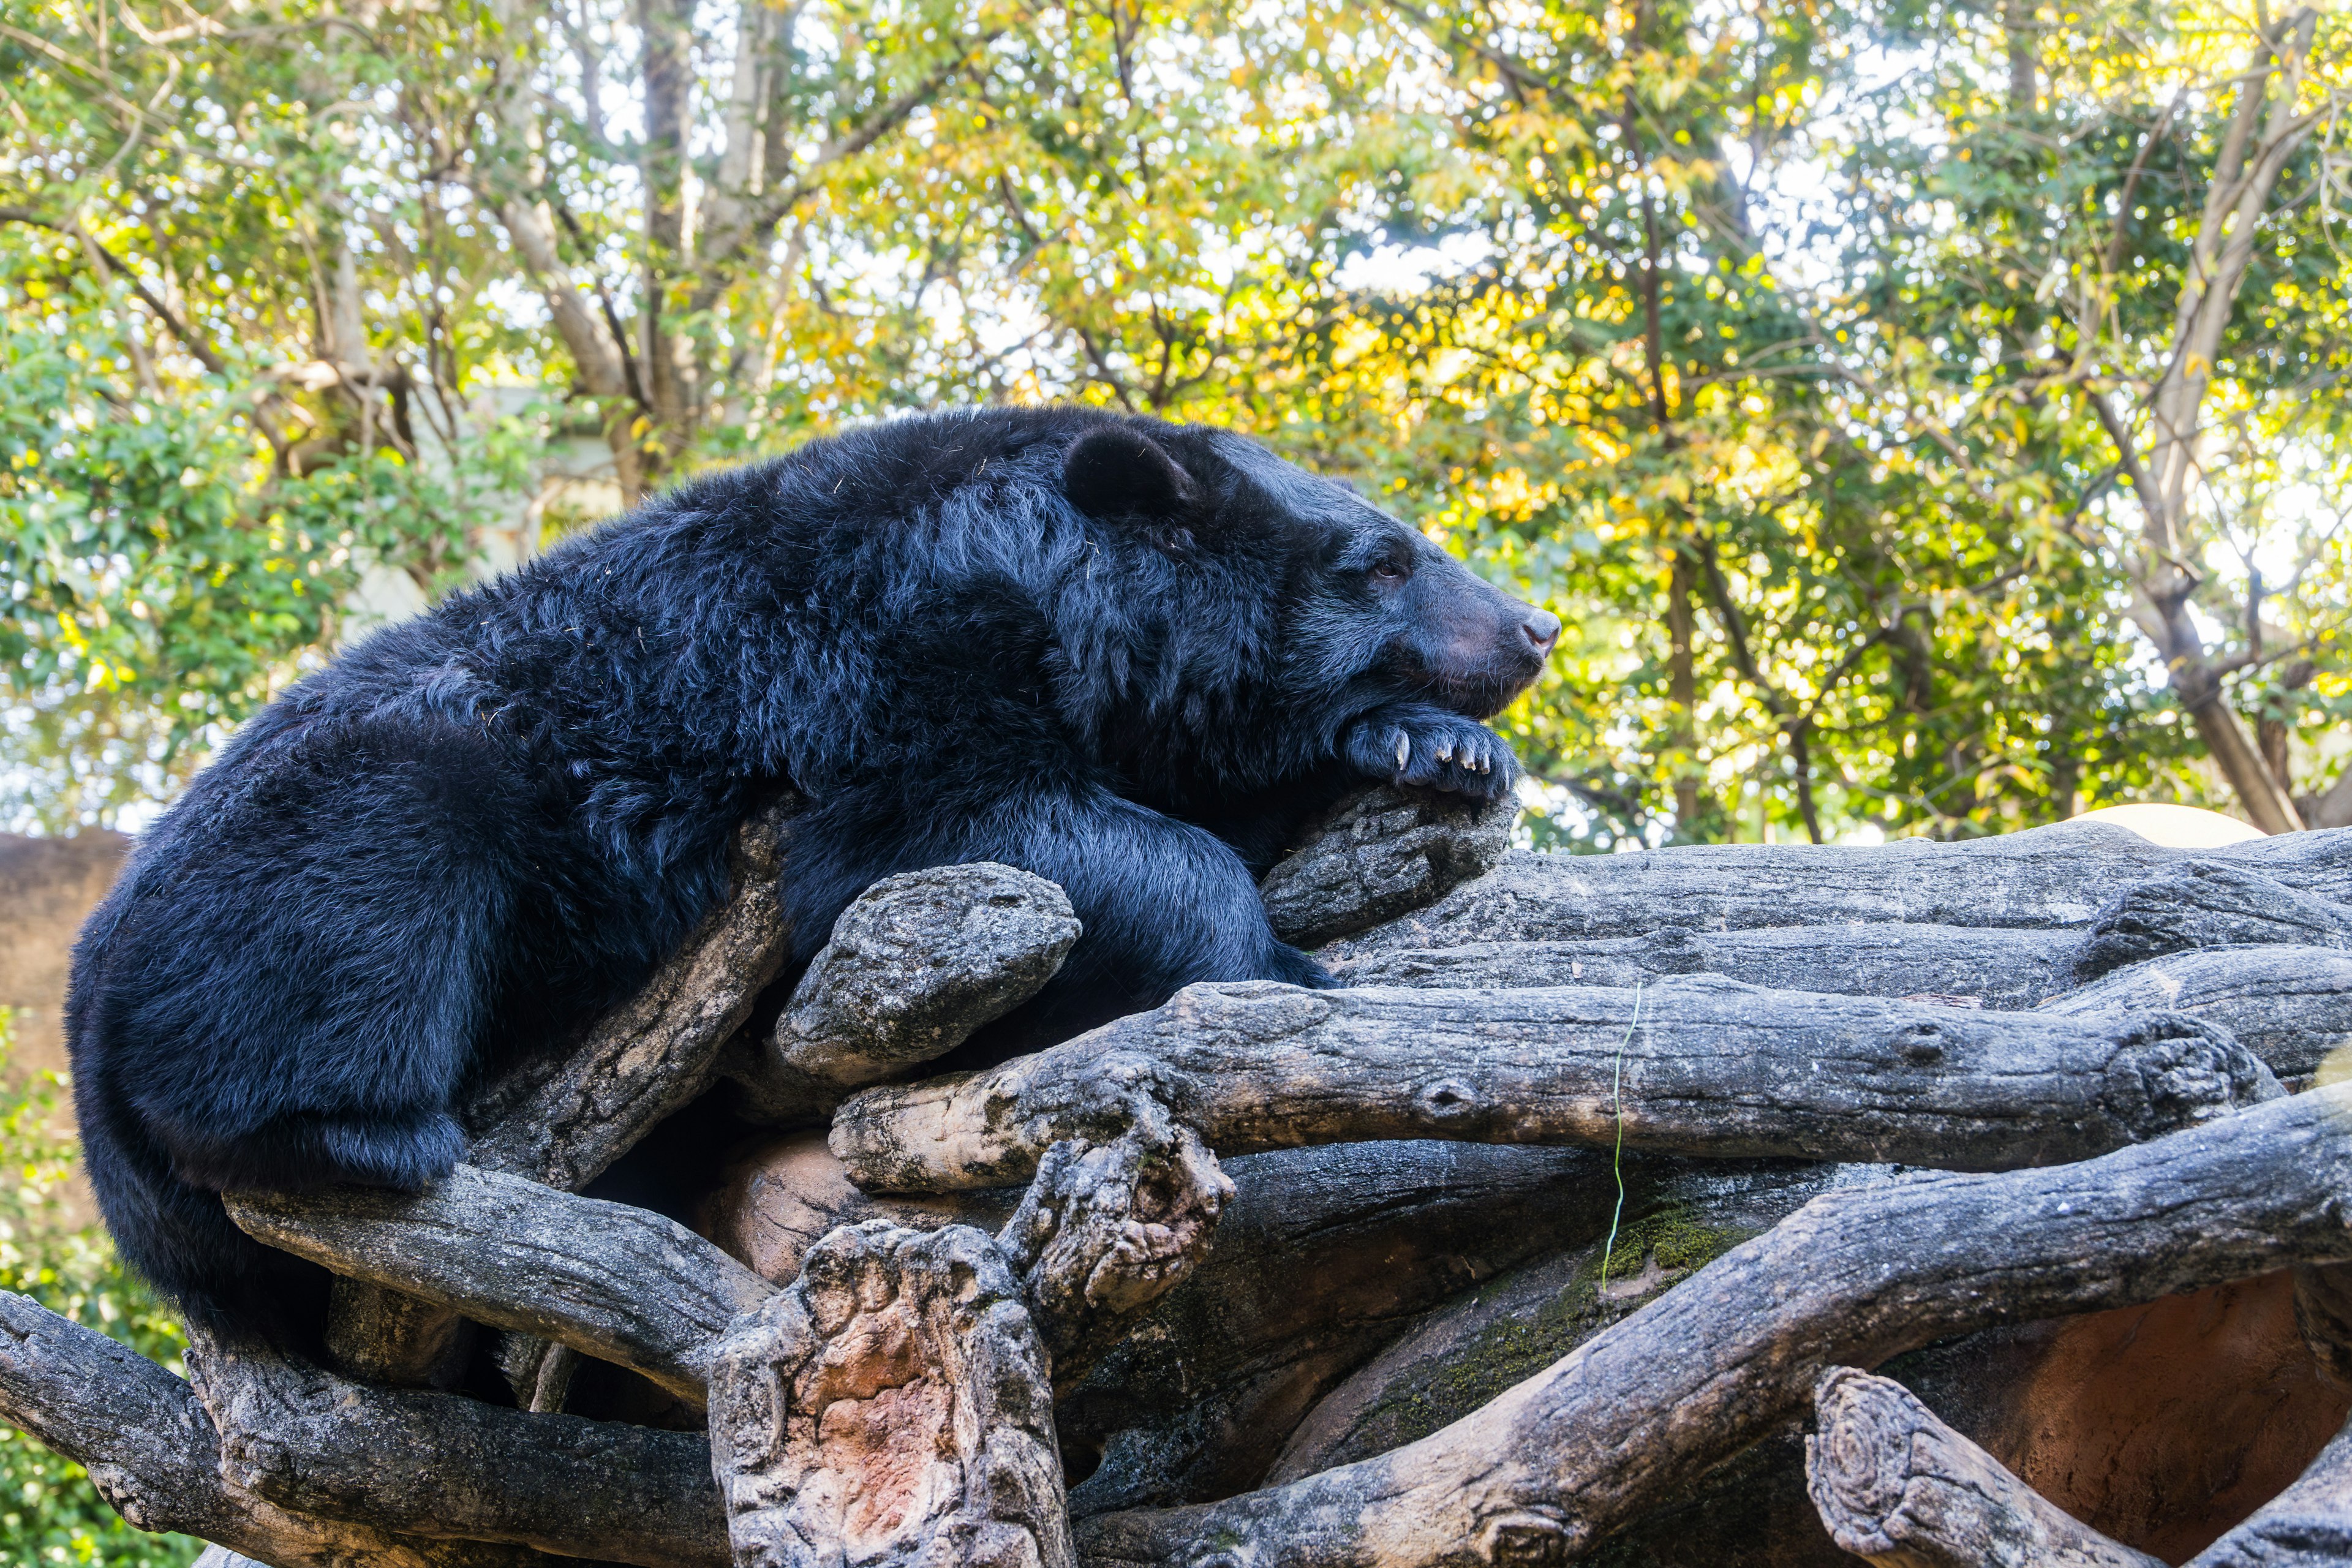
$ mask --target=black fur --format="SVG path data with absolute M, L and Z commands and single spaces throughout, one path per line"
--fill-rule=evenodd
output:
M 1355 496 L 1223 433 L 1062 408 L 908 418 L 808 446 L 790 458 L 696 480 L 506 577 L 368 639 L 250 721 L 142 843 L 77 948 L 68 1020 L 82 1131 L 101 1206 L 128 1259 L 195 1318 L 247 1323 L 310 1308 L 317 1278 L 233 1229 L 215 1194 L 352 1182 L 415 1189 L 447 1172 L 464 1140 L 453 1110 L 472 1078 L 517 1051 L 551 1047 L 637 987 L 721 893 L 730 830 L 762 795 L 787 783 L 814 803 L 790 830 L 787 900 L 801 961 L 819 947 L 845 901 L 888 872 L 984 858 L 1028 868 L 1066 887 L 1086 930 L 1061 976 L 999 1036 L 1042 1041 L 1158 1003 L 1189 981 L 1263 977 L 1328 986 L 1326 972 L 1270 932 L 1254 883 L 1305 818 L 1366 775 L 1496 793 L 1513 781 L 1509 750 L 1478 723 L 1534 678 L 1559 623 L 1507 597 Z

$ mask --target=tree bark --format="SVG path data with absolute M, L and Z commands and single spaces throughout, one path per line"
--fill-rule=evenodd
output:
M 1699 846 L 1607 856 L 1557 856 L 1512 851 L 1492 870 L 1434 902 L 1324 950 L 1327 963 L 1388 950 L 1457 947 L 1477 942 L 1577 941 L 1643 936 L 1669 926 L 1717 931 L 1824 924 L 1901 922 L 1978 929 L 2085 928 L 2102 908 L 2137 882 L 2191 858 L 2241 868 L 2324 898 L 2352 900 L 2352 829 L 2252 842 L 2226 850 L 2187 852 L 2164 848 L 2104 823 L 2079 821 L 2004 837 L 1950 843 L 1909 839 L 1882 847 Z
M 1433 901 L 1456 886 L 1488 872 L 1507 852 L 1519 809 L 1515 799 L 1475 803 L 1438 791 L 1406 790 L 1382 785 L 1350 796 L 1308 830 L 1301 846 L 1265 876 L 1260 890 L 1275 931 L 1285 942 L 1313 948 Z
M 459 1395 L 373 1389 L 285 1359 L 273 1350 L 194 1337 L 188 1359 L 194 1387 L 219 1434 L 220 1472 L 233 1486 L 312 1519 L 350 1521 L 407 1535 L 529 1545 L 566 1556 L 670 1568 L 727 1561 L 708 1444 L 703 1436 L 499 1407 Z
M 2352 1085 L 2286 1099 L 2182 1134 L 2053 1171 L 1925 1177 L 1817 1199 L 1773 1231 L 1739 1247 L 1472 1416 L 1395 1452 L 1274 1489 L 1192 1508 L 1107 1515 L 1081 1526 L 1080 1551 L 1096 1568 L 1196 1562 L 1207 1542 L 1260 1568 L 1412 1568 L 1459 1562 L 1465 1549 L 1491 1562 L 1556 1562 L 1580 1556 L 1611 1531 L 1759 1436 L 1839 1362 L 1867 1367 L 1902 1350 L 1977 1327 L 2125 1305 L 2297 1262 L 2352 1257 L 2352 1229 L 2342 1195 L 2352 1184 Z
M 2327 898 L 2299 890 L 2243 866 L 2200 859 L 2168 868 L 2126 889 L 2099 911 L 2074 957 L 2071 970 L 2077 981 L 2089 981 L 2120 967 L 2174 952 L 2222 946 L 2275 944 L 2338 949 L 2352 948 L 2352 908 Z
M 1033 997 L 1054 977 L 1082 930 L 1061 888 L 1013 868 L 984 862 L 918 870 L 885 878 L 851 902 L 800 981 L 770 1040 L 737 1075 L 747 1089 L 746 1114 L 778 1123 L 824 1121 L 849 1090 L 896 1077 L 958 1047 L 975 1030 Z
M 2220 1030 L 2189 1018 L 1998 1014 L 1864 999 L 1769 992 L 1703 977 L 1634 993 L 1599 986 L 1481 993 L 1384 990 L 1309 992 L 1269 983 L 1192 985 L 1155 1013 L 1121 1019 L 1060 1047 L 986 1071 L 864 1091 L 841 1108 L 830 1142 L 859 1184 L 885 1190 L 958 1191 L 1024 1179 L 1054 1141 L 1076 1137 L 1107 1140 L 1157 1105 L 1223 1153 L 1385 1138 L 1590 1144 L 1728 1157 L 1770 1155 L 1994 1170 L 2084 1158 L 2280 1094 L 2271 1073 Z
M 1576 984 L 1629 987 L 1682 974 L 1707 973 L 1771 989 L 1946 1002 L 2004 1010 L 2030 1009 L 2066 986 L 2068 967 L 2081 938 L 2077 932 L 1880 922 L 1704 931 L 1671 924 L 1643 936 L 1556 942 L 1496 942 L 1435 949 L 1381 948 L 1330 961 L 1333 972 L 1350 986 L 1402 986 L 1465 990 L 1520 989 Z
M 642 1373 L 682 1399 L 703 1402 L 712 1342 L 740 1313 L 755 1309 L 775 1288 L 683 1226 L 642 1208 L 574 1196 L 519 1178 L 460 1165 L 449 1179 L 420 1195 L 354 1187 L 301 1195 L 247 1195 L 229 1199 L 230 1216 L 257 1239 L 352 1278 L 449 1309 L 484 1324 L 542 1336 Z
M 712 1458 L 725 1499 L 735 1562 L 746 1568 L 878 1560 L 945 1568 L 964 1564 L 1074 1568 L 1045 1358 L 1013 1272 L 988 1237 L 965 1226 L 917 1233 L 881 1222 L 835 1231 L 811 1251 L 800 1279 L 731 1330 L 716 1358 L 711 1412 Z
M 2329 1053 L 2352 1042 L 2352 952 L 2295 945 L 2223 946 L 2175 952 L 2111 971 L 2090 984 L 2062 992 L 2041 1004 L 2044 1011 L 2062 1014 L 2141 1013 L 2158 1009 L 2188 1014 L 2224 1027 L 2284 1080 L 2308 1079 Z
M 1822 1523 L 1841 1548 L 1884 1568 L 2164 1568 L 2163 1561 L 2109 1540 L 2051 1503 L 1971 1441 L 1948 1427 L 1897 1382 L 1839 1366 L 1822 1374 L 1814 1393 L 1820 1432 L 1805 1440 L 1807 1485 Z

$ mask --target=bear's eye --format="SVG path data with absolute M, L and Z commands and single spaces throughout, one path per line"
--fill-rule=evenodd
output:
M 1374 578 L 1391 582 L 1404 580 L 1410 574 L 1410 568 L 1408 563 L 1391 557 L 1381 559 L 1373 563 L 1370 570 Z

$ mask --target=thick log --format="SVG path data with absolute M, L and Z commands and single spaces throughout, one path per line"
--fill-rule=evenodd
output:
M 241 1195 L 227 1202 L 232 1219 L 259 1240 L 352 1278 L 463 1312 L 476 1322 L 537 1334 L 641 1373 L 684 1399 L 702 1401 L 712 1342 L 733 1319 L 764 1300 L 775 1288 L 685 1227 L 648 1210 L 564 1194 L 524 1179 L 462 1165 L 444 1183 L 420 1195 L 352 1187 L 301 1195 Z
M 2120 827 L 2084 821 L 1957 844 L 1907 839 L 1881 847 L 1699 846 L 1621 855 L 1573 856 L 1511 852 L 1492 870 L 1430 906 L 1337 944 L 1329 959 L 1386 948 L 1426 949 L 1507 941 L 1576 941 L 1643 935 L 1667 926 L 1716 930 L 1879 921 L 2001 928 L 2082 927 L 2127 886 L 2192 856 L 2159 847 Z M 2336 829 L 2263 840 L 2192 857 L 2241 866 L 2322 898 L 2352 898 L 2352 836 Z
M 1061 888 L 1039 877 L 995 863 L 982 862 L 912 871 L 886 878 L 855 900 L 836 921 L 828 942 L 801 978 L 772 1037 L 740 1076 L 747 1090 L 744 1114 L 773 1122 L 822 1121 L 851 1089 L 892 1079 L 954 1049 L 977 1029 L 1036 994 L 1054 976 L 1082 931 Z
M 2302 890 L 2244 865 L 2200 858 L 2167 868 L 2117 893 L 2095 916 L 2071 963 L 2074 979 L 2084 983 L 2120 967 L 2179 952 L 2232 945 L 2279 944 L 2341 950 L 2352 946 L 2352 909 L 2334 899 Z
M 219 1434 L 219 1471 L 231 1486 L 312 1520 L 341 1520 L 411 1536 L 527 1545 L 559 1554 L 663 1568 L 725 1563 L 727 1552 L 707 1441 L 702 1436 L 502 1408 L 455 1394 L 373 1389 L 293 1362 L 258 1344 L 225 1343 L 194 1334 L 188 1357 L 194 1389 Z
M 550 1560 L 528 1549 L 504 1544 L 405 1539 L 366 1525 L 292 1514 L 224 1479 L 218 1432 L 189 1384 L 102 1334 L 69 1321 L 14 1293 L 0 1292 L 0 1418 L 85 1468 L 105 1500 L 136 1529 L 188 1533 L 278 1568 L 534 1568 Z
M 799 803 L 787 796 L 750 819 L 740 828 L 730 859 L 730 895 L 635 998 L 598 1022 L 575 1049 L 539 1060 L 488 1086 L 468 1108 L 469 1163 L 570 1191 L 584 1186 L 660 1121 L 698 1096 L 718 1078 L 723 1049 L 748 1017 L 759 993 L 778 973 L 790 942 L 779 891 L 783 829 Z
M 2352 952 L 2298 945 L 2224 946 L 2172 953 L 2117 969 L 2080 988 L 2060 992 L 2041 1005 L 2045 1011 L 2068 1014 L 2168 1011 L 2189 1014 L 2222 1026 L 2284 1080 L 2313 1076 L 2327 1053 L 2352 1042 Z
M 2294 1313 L 2298 1329 L 2322 1371 L 2340 1385 L 2352 1389 L 2352 1265 L 2305 1265 L 2294 1269 Z
M 1471 1416 L 1397 1451 L 1274 1489 L 1193 1508 L 1105 1515 L 1081 1527 L 1081 1553 L 1097 1565 L 1194 1563 L 1208 1542 L 1258 1568 L 1410 1568 L 1460 1562 L 1465 1548 L 1488 1563 L 1570 1560 L 1768 1430 L 1831 1364 L 1874 1365 L 1897 1352 L 1981 1326 L 2119 1306 L 2299 1262 L 2335 1262 L 2352 1255 L 2352 1085 L 2315 1090 L 2151 1142 L 2059 1169 L 1983 1175 L 1930 1175 L 1820 1197 L 1764 1237 L 1745 1244 Z
M 1192 1132 L 1155 1114 L 1140 1119 L 1117 1140 L 1099 1145 L 1073 1141 L 1054 1144 L 996 1242 L 1024 1289 L 1056 1383 L 1076 1382 L 1146 1311 L 1200 1263 L 1234 1186 Z
M 2193 1559 L 2187 1568 L 2340 1568 L 2352 1559 L 2352 1426 L 2347 1426 L 2299 1480 Z
M 1969 1439 L 1950 1429 L 1898 1382 L 1839 1366 L 1823 1373 L 1813 1392 L 1820 1429 L 1805 1442 L 1807 1487 L 1825 1527 L 1841 1548 L 1884 1568 L 2164 1568 L 2163 1561 L 2112 1541 L 2053 1505 Z
M 1775 1155 L 1996 1170 L 2084 1158 L 2282 1093 L 2270 1072 L 2218 1028 L 2185 1017 L 1997 1014 L 1879 1000 L 1770 992 L 1701 976 L 1640 992 L 1598 987 L 1482 993 L 1376 989 L 1312 992 L 1269 983 L 1192 985 L 1157 1012 L 1117 1021 L 1061 1047 L 981 1072 L 863 1091 L 837 1114 L 830 1145 L 861 1184 L 893 1190 L 959 1190 L 1023 1179 L 1055 1141 L 1115 1138 L 1149 1100 L 1223 1154 L 1361 1140 L 1441 1137 L 1476 1142 L 1592 1144 L 1731 1157 Z
M 746 1568 L 883 1561 L 937 1568 L 1074 1568 L 1044 1353 L 1011 1269 L 987 1236 L 964 1226 L 921 1233 L 875 1222 L 834 1232 L 810 1252 L 801 1279 L 730 1329 L 716 1362 L 711 1405 L 712 1458 L 724 1497 L 735 1562 Z
M 1464 989 L 1519 989 L 1576 984 L 1629 987 L 1680 974 L 1710 973 L 1765 988 L 1940 1002 L 2004 1010 L 2029 1009 L 2068 984 L 2067 967 L 2079 939 L 2074 932 L 1878 922 L 1703 931 L 1670 925 L 1643 936 L 1568 942 L 1496 942 L 1433 949 L 1375 949 L 1347 959 L 1325 953 L 1334 973 L 1348 985 Z
M 1286 942 L 1312 948 L 1432 903 L 1454 888 L 1489 871 L 1507 851 L 1519 810 L 1515 796 L 1485 803 L 1438 791 L 1405 790 L 1383 784 L 1345 799 L 1310 829 L 1301 846 L 1264 878 L 1260 891 L 1275 932 Z

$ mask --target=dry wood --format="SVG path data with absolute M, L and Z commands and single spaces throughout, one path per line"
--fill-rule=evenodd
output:
M 2297 1326 L 2321 1368 L 2338 1384 L 2352 1388 L 2352 1265 L 2305 1265 L 2294 1269 L 2294 1309 Z
M 1604 1144 L 1727 1157 L 1768 1154 L 1993 1170 L 2083 1158 L 2280 1094 L 2274 1077 L 2223 1032 L 2188 1017 L 1998 1014 L 1878 1000 L 1771 992 L 1699 976 L 1639 993 L 1599 986 L 1479 993 L 1381 989 L 1312 992 L 1269 983 L 1192 985 L 1157 1012 L 1117 1021 L 1064 1046 L 985 1071 L 863 1091 L 838 1113 L 830 1144 L 861 1184 L 890 1190 L 960 1190 L 1021 1180 L 1059 1139 L 1110 1140 L 1151 1101 L 1223 1153 L 1362 1140 L 1437 1137 L 1476 1142 Z
M 2176 1011 L 2222 1026 L 2283 1079 L 2305 1079 L 2316 1072 L 2324 1057 L 2352 1040 L 2352 952 L 2298 945 L 2221 946 L 2172 953 L 2117 969 L 2086 985 L 2053 995 L 2041 1005 L 2050 1013 Z
M 1382 949 L 1455 947 L 1475 942 L 1575 941 L 1638 936 L 1669 926 L 1718 930 L 1882 921 L 1995 928 L 2082 927 L 2128 886 L 2189 858 L 2242 867 L 2305 892 L 2338 899 L 2352 897 L 2352 830 L 2305 833 L 2192 855 L 2151 845 L 2126 829 L 2082 821 L 1959 844 L 1907 839 L 1881 847 L 1701 846 L 1621 855 L 1573 856 L 1511 852 L 1490 872 L 1454 889 L 1433 905 L 1335 944 L 1324 956 L 1337 960 Z
M 1019 1207 L 996 1239 L 1024 1291 L 1057 1383 L 1073 1384 L 1146 1311 L 1199 1264 L 1235 1187 L 1191 1130 L 1148 1114 L 1108 1144 L 1060 1142 L 1048 1150 Z
M 102 1334 L 71 1322 L 14 1293 L 0 1292 L 0 1418 L 87 1468 L 100 1495 L 137 1529 L 193 1534 L 280 1568 L 524 1568 L 550 1561 L 536 1552 L 508 1544 L 402 1539 L 370 1525 L 292 1514 L 224 1479 L 219 1436 L 194 1390 L 183 1379 Z
M 641 1373 L 678 1396 L 701 1402 L 711 1342 L 736 1316 L 764 1300 L 775 1288 L 681 1226 L 647 1210 L 563 1194 L 525 1179 L 460 1166 L 446 1182 L 420 1195 L 352 1187 L 303 1195 L 245 1195 L 229 1200 L 230 1216 L 258 1239 L 352 1278 L 460 1311 L 479 1323 L 541 1335 Z
M 1952 1430 L 1899 1384 L 1845 1366 L 1825 1371 L 1813 1390 L 1820 1429 L 1805 1442 L 1807 1488 L 1831 1536 L 1842 1549 L 1885 1568 L 2164 1568 L 2161 1560 L 2115 1542 L 2053 1505 L 1969 1439 Z
M 1012 1269 L 985 1234 L 961 1225 L 921 1233 L 876 1222 L 835 1231 L 810 1251 L 801 1279 L 730 1330 L 716 1359 L 711 1398 L 712 1450 L 736 1563 L 746 1568 L 883 1562 L 929 1567 L 1074 1568 L 1045 1357 Z
M 1575 984 L 1630 987 L 1678 974 L 1710 973 L 1771 989 L 1870 995 L 2013 1010 L 2032 1007 L 2068 984 L 2067 968 L 2080 937 L 2074 931 L 1852 922 L 1749 930 L 1700 931 L 1669 925 L 1643 936 L 1556 942 L 1496 942 L 1433 949 L 1376 949 L 1348 959 L 1325 954 L 1347 985 L 1464 989 L 1518 989 Z
M 1052 882 L 1009 867 L 982 861 L 898 874 L 877 882 L 849 905 L 799 983 L 771 1038 L 739 1075 L 747 1090 L 745 1114 L 777 1122 L 824 1121 L 848 1090 L 896 1078 L 961 1046 L 973 1031 L 1035 995 L 1056 973 L 1082 930 L 1063 890 Z
M 1309 830 L 1301 847 L 1265 875 L 1260 891 L 1275 931 L 1284 940 L 1310 949 L 1433 902 L 1454 887 L 1489 871 L 1506 854 L 1519 810 L 1515 797 L 1483 803 L 1438 791 L 1403 790 L 1383 784 L 1344 800 Z
M 2238 944 L 2284 944 L 2337 949 L 2352 947 L 2352 909 L 2330 898 L 2301 890 L 2243 865 L 2200 858 L 2168 868 L 2126 889 L 2100 909 L 2074 959 L 2073 971 L 2077 981 L 2089 981 L 2122 966 L 2183 951 Z
M 1396 1451 L 1271 1489 L 1192 1508 L 1107 1515 L 1081 1527 L 1081 1550 L 1092 1565 L 1192 1563 L 1211 1548 L 1258 1568 L 1421 1568 L 1475 1555 L 1489 1563 L 1546 1563 L 1573 1558 L 1754 1439 L 1808 1394 L 1820 1373 L 1841 1362 L 1868 1367 L 1901 1351 L 1974 1328 L 2126 1305 L 2299 1262 L 2352 1258 L 2352 1085 L 2322 1089 L 2091 1161 L 2050 1170 L 1978 1175 L 1930 1175 L 1822 1196 L 1765 1236 L 1741 1246 L 1471 1416 Z
M 197 1335 L 188 1354 L 194 1387 L 219 1434 L 219 1472 L 231 1486 L 313 1520 L 343 1520 L 411 1536 L 529 1545 L 562 1555 L 670 1568 L 727 1561 L 718 1500 L 710 1478 L 709 1445 L 703 1436 L 499 1407 L 455 1394 L 373 1389 L 293 1362 L 265 1347 L 220 1342 Z

